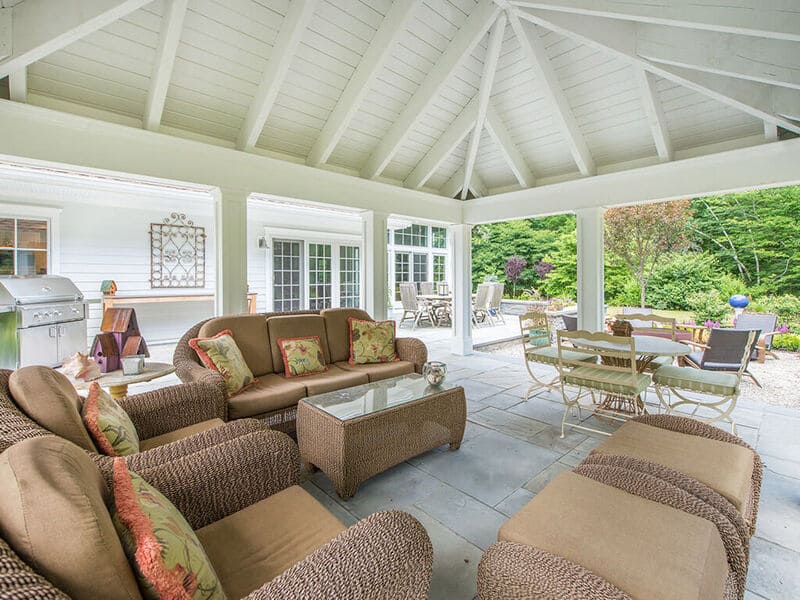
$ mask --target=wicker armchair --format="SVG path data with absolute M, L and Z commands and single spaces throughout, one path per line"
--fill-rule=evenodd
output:
M 347 529 L 297 484 L 296 473 L 268 471 L 259 478 L 270 480 L 275 494 L 260 490 L 261 497 L 243 510 L 231 508 L 200 528 L 189 520 L 217 573 L 228 597 L 258 600 L 285 598 L 427 598 L 432 570 L 433 548 L 424 528 L 410 515 L 397 511 L 377 512 Z M 36 473 L 32 479 L 16 480 L 15 469 L 0 469 L 4 487 L 29 500 L 24 515 L 11 511 L 0 516 L 3 531 L 11 532 L 0 540 L 0 596 L 12 598 L 74 599 L 95 598 L 98 588 L 117 597 L 136 597 L 122 593 L 123 583 L 117 583 L 118 589 L 101 588 L 101 574 L 80 569 L 78 562 L 93 559 L 99 573 L 114 563 L 117 574 L 126 568 L 116 561 L 123 552 L 105 507 L 107 490 L 99 490 L 93 483 L 90 463 L 77 447 L 54 437 L 23 441 L 3 457 L 5 462 Z M 48 515 L 36 512 L 50 506 L 61 514 L 86 516 L 89 520 L 62 518 L 46 529 L 38 525 Z M 217 503 L 214 492 L 198 492 L 192 501 L 199 506 Z M 260 431 L 276 435 L 287 448 L 296 447 L 284 433 Z M 35 571 L 28 553 L 45 543 L 47 550 L 36 553 Z M 249 489 L 255 482 L 244 472 L 238 485 Z M 57 479 L 72 493 L 64 495 L 51 482 Z M 56 557 L 73 552 L 77 561 L 62 561 Z M 191 479 L 191 465 L 185 465 L 184 476 Z M 281 552 L 269 551 L 277 542 Z M 117 581 L 133 581 L 126 575 Z M 249 532 L 241 526 L 249 522 Z

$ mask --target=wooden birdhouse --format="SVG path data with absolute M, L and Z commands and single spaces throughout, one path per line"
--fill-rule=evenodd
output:
M 119 347 L 113 333 L 100 333 L 95 336 L 90 349 L 90 353 L 103 374 L 119 369 L 121 364 Z
M 105 295 L 114 295 L 117 290 L 117 284 L 112 280 L 103 280 L 101 284 L 101 292 Z

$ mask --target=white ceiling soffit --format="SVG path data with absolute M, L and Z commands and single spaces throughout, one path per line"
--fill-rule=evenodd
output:
M 745 145 L 779 140 L 781 130 L 800 134 L 800 12 L 786 9 L 795 0 L 738 0 L 732 2 L 581 0 L 361 0 L 237 0 L 229 3 L 205 0 L 60 0 L 59 19 L 53 19 L 51 0 L 0 0 L 0 78 L 8 76 L 8 95 L 11 100 L 239 150 L 446 196 L 483 196 L 667 161 L 722 144 Z

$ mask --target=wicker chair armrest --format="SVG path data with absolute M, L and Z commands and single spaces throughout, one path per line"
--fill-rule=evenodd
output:
M 180 511 L 195 530 L 228 516 L 299 482 L 300 478 L 300 461 L 298 447 L 287 434 L 268 429 L 256 421 L 258 428 L 215 444 L 176 456 L 172 444 L 130 457 L 126 461 L 129 467 L 162 492 Z
M 350 600 L 409 599 L 427 599 L 432 571 L 433 552 L 430 540 L 423 526 L 411 515 L 398 511 L 387 511 L 373 514 L 352 526 L 331 541 L 248 596 L 245 600 L 262 600 L 282 598 L 345 598 Z
M 631 600 L 627 594 L 583 567 L 564 558 L 527 545 L 509 542 L 498 542 L 487 549 L 478 566 L 478 600 L 520 600 L 524 599 L 539 600 L 573 600 L 577 598 L 602 598 L 606 600 Z
M 200 422 L 216 418 L 227 420 L 227 403 L 225 395 L 217 386 L 200 383 L 186 383 L 129 396 L 119 401 L 123 409 L 127 412 L 134 424 L 140 439 L 146 439 L 160 435 Z
M 416 373 L 422 373 L 423 367 L 428 358 L 428 351 L 426 345 L 418 338 L 405 337 L 403 338 L 396 338 L 396 349 L 398 356 L 401 360 L 408 361 L 414 363 Z

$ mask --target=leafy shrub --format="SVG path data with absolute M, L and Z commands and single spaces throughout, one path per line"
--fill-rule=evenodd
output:
M 688 301 L 689 296 L 715 288 L 717 296 L 721 298 L 723 291 L 718 284 L 721 278 L 721 274 L 716 259 L 706 253 L 682 253 L 672 255 L 657 266 L 649 283 L 646 295 L 648 305 L 658 309 L 679 310 L 693 310 Z M 741 283 L 737 289 L 741 290 L 744 286 Z
M 796 351 L 800 350 L 800 335 L 791 333 L 786 333 L 788 334 L 776 335 L 773 339 L 773 343 L 772 345 L 774 349 L 781 349 L 793 351 Z
M 753 300 L 746 310 L 757 312 L 764 312 L 775 313 L 778 317 L 779 322 L 787 322 L 793 329 L 800 325 L 800 297 L 786 294 L 787 295 L 779 295 L 767 296 Z
M 703 291 L 698 291 L 689 295 L 686 300 L 688 307 L 693 313 L 694 321 L 700 323 L 709 320 L 722 322 L 728 320 L 732 313 L 731 309 L 726 302 L 721 299 L 720 291 L 714 289 Z

